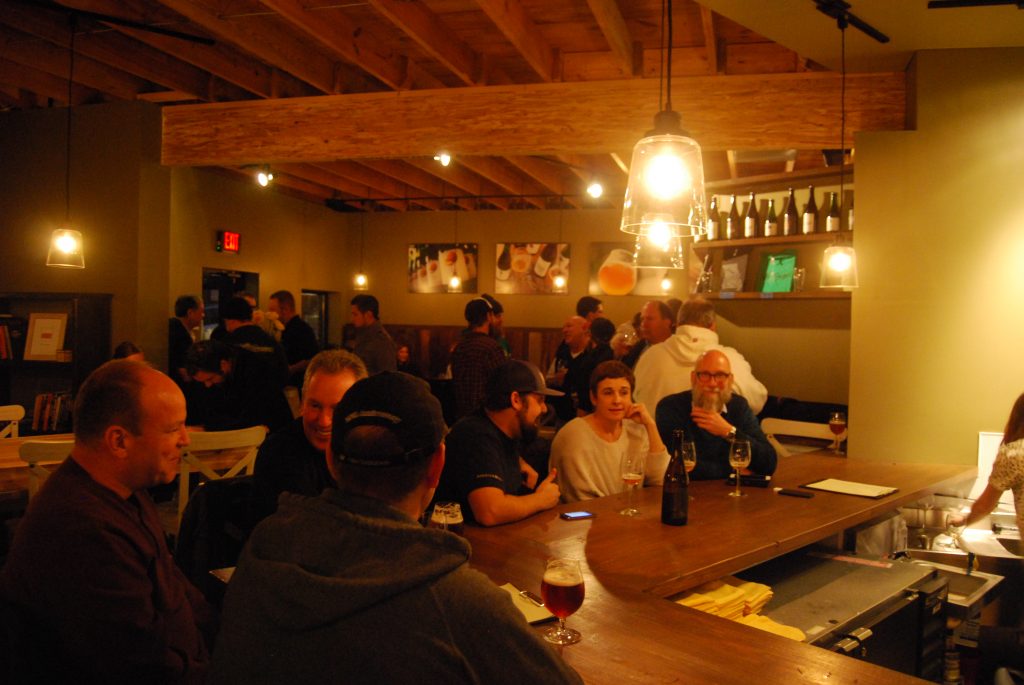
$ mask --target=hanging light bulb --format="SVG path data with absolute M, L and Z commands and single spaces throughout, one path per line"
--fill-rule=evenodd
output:
M 262 187 L 268 187 L 273 180 L 274 176 L 268 165 L 264 165 L 256 175 L 256 182 Z
M 441 151 L 433 157 L 434 160 L 439 162 L 443 167 L 448 167 L 450 164 L 452 158 L 450 154 L 444 151 Z
M 73 79 L 75 53 L 74 48 L 75 31 L 77 22 L 73 13 L 69 18 L 69 58 L 66 130 L 65 189 L 66 212 L 65 217 L 65 226 L 52 232 L 46 263 L 50 267 L 85 269 L 82 235 L 80 231 L 70 228 L 70 193 L 72 125 Z
M 670 292 L 672 288 L 672 279 L 666 277 L 661 280 L 661 289 L 662 293 L 666 294 Z
M 592 198 L 597 199 L 602 196 L 604 191 L 603 186 L 599 181 L 593 180 L 587 187 L 586 191 Z
M 667 35 L 661 82 L 666 96 L 663 108 L 654 118 L 654 127 L 634 146 L 620 227 L 621 232 L 644 236 L 652 231 L 668 232 L 670 238 L 697 236 L 706 232 L 704 179 L 701 147 L 682 129 L 680 114 L 671 109 L 672 24 L 672 1 L 667 0 Z M 657 223 L 649 218 L 657 216 Z M 664 243 L 660 235 L 657 240 Z
M 353 280 L 354 286 L 354 290 L 359 291 L 364 291 L 368 290 L 368 278 L 365 273 L 360 272 L 355 275 Z
M 448 285 L 448 293 L 462 293 L 462 284 L 461 280 L 457 275 L 453 275 L 450 279 Z
M 558 293 L 562 293 L 566 292 L 567 280 L 565 276 L 561 274 L 557 274 L 553 279 L 552 283 L 553 291 Z

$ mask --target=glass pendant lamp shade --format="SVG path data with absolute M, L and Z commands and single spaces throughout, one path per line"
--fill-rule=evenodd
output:
M 665 235 L 672 238 L 695 236 L 706 232 L 704 179 L 701 149 L 697 142 L 678 129 L 678 112 L 664 111 L 657 116 L 655 129 L 637 142 L 633 152 L 620 229 L 624 232 L 640 236 L 654 235 L 658 241 Z M 674 116 L 675 121 L 668 126 L 661 125 L 664 115 Z
M 368 291 L 368 278 L 364 272 L 360 271 L 354 276 L 353 283 L 353 289 L 356 291 Z
M 858 282 L 856 252 L 852 246 L 836 244 L 826 249 L 824 253 L 820 281 L 820 288 L 834 288 L 841 289 L 858 287 Z
M 46 266 L 52 267 L 85 269 L 81 231 L 67 228 L 62 228 L 53 231 L 47 256 Z

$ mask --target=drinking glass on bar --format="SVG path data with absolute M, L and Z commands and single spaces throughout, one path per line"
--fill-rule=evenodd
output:
M 751 446 L 749 441 L 745 440 L 735 439 L 730 447 L 729 456 L 729 463 L 735 469 L 736 475 L 736 487 L 734 491 L 729 493 L 729 496 L 736 497 L 742 497 L 747 495 L 741 492 L 741 469 L 745 468 L 750 465 L 751 457 Z
M 839 437 L 846 431 L 847 425 L 847 421 L 845 413 L 841 412 L 831 412 L 829 420 L 829 427 L 831 431 L 835 436 L 832 447 L 834 454 L 841 454 L 840 447 L 841 442 Z
M 460 535 L 464 535 L 464 521 L 461 510 L 460 504 L 456 502 L 439 502 L 434 505 L 428 526 L 452 532 Z
M 579 632 L 565 627 L 565 619 L 577 611 L 582 604 L 585 593 L 583 578 L 578 559 L 551 559 L 547 563 L 541 586 L 541 592 L 545 607 L 559 619 L 559 626 L 547 629 L 543 634 L 544 639 L 555 644 L 563 645 L 574 644 L 582 638 Z
M 681 453 L 687 480 L 689 484 L 689 475 L 695 468 L 697 461 L 697 455 L 695 442 L 683 440 L 680 444 L 680 453 Z M 694 500 L 694 495 L 689 495 L 690 501 Z
M 645 455 L 642 450 L 635 449 L 624 451 L 621 462 L 621 476 L 627 492 L 627 507 L 618 512 L 623 516 L 635 516 L 639 513 L 634 504 L 634 492 L 643 484 Z

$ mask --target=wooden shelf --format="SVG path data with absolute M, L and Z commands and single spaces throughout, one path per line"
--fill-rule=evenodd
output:
M 710 300 L 798 300 L 821 299 L 850 299 L 850 291 L 827 289 L 812 289 L 796 292 L 765 293 L 744 291 L 740 292 L 720 292 L 704 293 L 700 296 Z
M 754 238 L 743 238 L 728 240 L 702 241 L 694 243 L 694 250 L 703 248 L 754 247 L 759 246 L 809 243 L 830 242 L 838 237 L 843 238 L 845 243 L 853 241 L 844 239 L 852 237 L 854 231 L 840 231 L 830 233 L 820 232 L 787 236 L 758 237 Z
M 822 185 L 827 184 L 838 184 L 840 179 L 840 166 L 771 174 L 715 181 L 705 183 L 706 194 L 722 194 L 776 191 L 808 184 Z M 849 183 L 852 191 L 854 176 L 854 164 L 843 166 L 845 181 Z

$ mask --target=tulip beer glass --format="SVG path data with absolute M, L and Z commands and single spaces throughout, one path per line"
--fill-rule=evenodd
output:
M 546 630 L 543 635 L 545 640 L 560 645 L 574 644 L 580 640 L 581 636 L 579 632 L 565 627 L 565 619 L 577 611 L 582 604 L 585 592 L 583 578 L 578 559 L 553 559 L 548 561 L 541 585 L 541 592 L 545 607 L 559 619 L 559 625 Z

